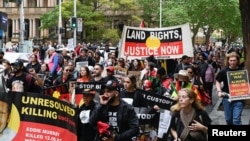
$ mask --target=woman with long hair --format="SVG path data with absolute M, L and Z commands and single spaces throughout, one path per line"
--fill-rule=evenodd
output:
M 211 120 L 208 114 L 205 110 L 200 101 L 197 97 L 197 94 L 192 90 L 188 88 L 184 88 L 178 91 L 178 100 L 176 104 L 171 107 L 172 116 L 171 121 L 170 129 L 172 137 L 174 141 L 207 141 L 208 126 L 211 124 Z
M 79 75 L 79 79 L 78 77 L 77 82 L 89 82 L 92 78 L 91 72 L 90 71 L 88 67 L 86 66 L 82 66 L 81 68 L 80 66 Z

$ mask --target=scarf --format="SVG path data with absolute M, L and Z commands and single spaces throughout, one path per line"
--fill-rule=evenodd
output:
M 187 137 L 190 131 L 188 127 L 189 125 L 193 120 L 196 114 L 195 110 L 192 108 L 191 113 L 187 114 L 186 115 L 182 109 L 180 112 L 180 117 L 182 122 L 184 126 L 184 128 L 180 136 L 180 138 L 182 141 L 186 141 L 185 140 Z
M 185 141 L 186 137 L 187 139 L 187 137 L 189 133 L 191 137 L 197 140 L 201 141 L 205 141 L 207 140 L 205 134 L 203 132 L 199 131 L 190 131 L 188 127 L 193 120 L 196 115 L 195 109 L 192 109 L 191 113 L 189 114 L 185 114 L 182 109 L 180 112 L 180 114 L 181 120 L 184 126 L 184 128 L 180 136 L 180 139 L 183 141 Z

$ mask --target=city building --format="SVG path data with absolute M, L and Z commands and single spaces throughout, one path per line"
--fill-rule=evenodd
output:
M 36 39 L 38 40 L 48 36 L 49 34 L 49 30 L 47 29 L 40 30 L 39 28 L 42 24 L 40 18 L 43 14 L 54 9 L 56 5 L 58 5 L 59 1 L 57 0 L 23 0 L 24 4 L 24 21 L 25 27 L 24 38 L 27 39 Z M 6 0 L 0 0 L 0 11 L 8 14 L 8 23 L 6 35 L 5 40 L 6 38 L 6 42 L 10 41 L 14 42 L 18 42 L 19 41 L 20 27 L 20 11 L 19 6 L 17 3 L 11 2 L 6 2 Z

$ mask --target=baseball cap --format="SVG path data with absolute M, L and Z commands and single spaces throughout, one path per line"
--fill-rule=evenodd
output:
M 21 60 L 17 60 L 13 63 L 11 63 L 11 66 L 18 66 L 22 67 L 23 66 L 23 62 Z
M 114 73 L 114 67 L 113 66 L 109 66 L 106 70 L 110 72 Z
M 111 90 L 115 90 L 119 91 L 120 90 L 118 84 L 119 83 L 113 80 L 110 80 L 106 82 L 107 83 L 101 86 L 102 90 L 106 89 Z
M 82 94 L 85 95 L 95 95 L 96 91 L 93 89 L 83 89 Z

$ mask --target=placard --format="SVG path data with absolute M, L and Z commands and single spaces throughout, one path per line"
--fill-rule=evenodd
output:
M 70 139 L 73 141 L 77 141 L 76 130 L 76 109 L 71 105 L 66 102 L 60 100 L 47 95 L 35 93 L 1 93 L 1 100 L 3 95 L 5 96 L 5 100 L 11 107 L 10 115 L 9 116 L 7 128 L 5 128 L 3 132 L 4 134 L 0 136 L 0 140 L 13 141 L 32 141 L 36 140 L 51 141 L 67 141 Z
M 248 72 L 245 68 L 245 70 L 232 71 L 228 71 L 227 73 L 227 77 L 229 88 L 229 100 L 232 101 L 237 100 L 241 100 L 250 99 L 250 90 L 249 83 Z

